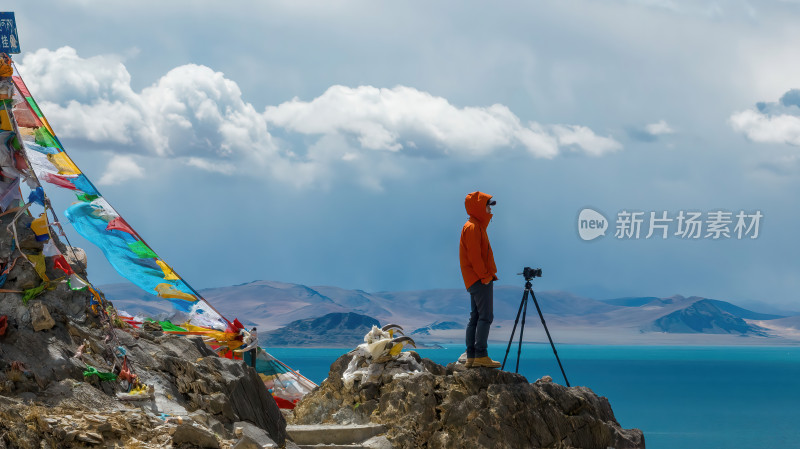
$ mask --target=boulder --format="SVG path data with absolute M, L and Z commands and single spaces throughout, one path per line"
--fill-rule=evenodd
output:
M 248 422 L 236 422 L 234 425 L 234 433 L 239 439 L 232 449 L 248 449 L 277 448 L 278 446 L 270 437 L 268 433 L 262 429 Z
M 154 353 L 153 363 L 161 370 L 174 376 L 177 391 L 188 398 L 188 408 L 204 410 L 214 418 L 227 425 L 237 421 L 247 421 L 266 431 L 272 440 L 282 446 L 285 442 L 286 432 L 286 421 L 255 370 L 239 361 L 215 357 L 200 339 L 171 336 L 165 336 L 155 339 L 163 345 L 165 341 L 170 341 L 170 345 L 176 345 L 183 348 L 178 351 L 163 351 Z M 145 344 L 140 340 L 139 345 Z
M 46 306 L 40 301 L 33 301 L 30 305 L 31 324 L 35 331 L 49 330 L 55 325 L 55 321 L 51 316 Z
M 201 427 L 188 424 L 179 424 L 172 436 L 172 442 L 175 444 L 190 444 L 196 447 L 214 449 L 218 449 L 220 446 L 219 442 L 213 433 Z
M 85 272 L 84 269 L 87 268 L 87 259 L 85 251 L 82 248 L 74 247 L 63 251 L 63 255 L 68 263 L 78 272 Z

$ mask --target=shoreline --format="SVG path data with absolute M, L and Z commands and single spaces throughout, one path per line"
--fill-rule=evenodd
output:
M 701 348 L 705 347 L 724 348 L 754 348 L 758 347 L 765 348 L 800 348 L 800 342 L 787 342 L 783 344 L 763 344 L 759 343 L 745 344 L 729 344 L 725 343 L 713 344 L 706 342 L 679 344 L 673 342 L 657 344 L 647 343 L 635 343 L 617 344 L 597 342 L 585 343 L 579 343 L 575 342 L 565 343 L 554 342 L 558 348 L 564 346 L 575 347 L 586 346 L 626 348 L 651 347 L 676 348 L 684 347 L 689 348 Z M 262 346 L 265 350 L 278 349 L 282 350 L 291 349 L 334 349 L 353 350 L 355 346 L 326 346 L 313 345 L 309 346 Z M 462 342 L 438 342 L 436 346 L 427 346 L 415 348 L 421 350 L 437 350 L 441 349 L 446 350 L 450 349 L 457 345 L 462 345 Z M 549 341 L 542 342 L 524 341 L 523 346 L 545 345 L 549 347 Z M 489 345 L 499 345 L 506 346 L 509 341 L 489 341 Z M 518 342 L 512 343 L 512 349 L 517 346 Z M 408 350 L 415 350 L 413 347 Z

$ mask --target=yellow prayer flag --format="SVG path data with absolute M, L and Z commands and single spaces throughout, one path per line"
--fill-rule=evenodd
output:
M 12 125 L 9 118 L 7 111 L 4 110 L 0 110 L 0 129 L 4 131 L 12 131 L 13 129 Z
M 180 299 L 192 302 L 196 301 L 198 299 L 196 297 L 190 294 L 182 292 L 178 290 L 171 285 L 166 283 L 160 283 L 155 288 L 156 292 L 158 292 L 158 296 L 164 298 L 169 298 Z
M 47 120 L 44 116 L 41 116 L 40 119 L 46 128 L 50 133 L 50 135 L 55 137 L 55 133 Z
M 33 264 L 35 271 L 39 274 L 40 278 L 46 282 L 50 280 L 46 275 L 46 269 L 45 256 L 42 254 L 37 254 L 35 255 L 28 255 L 27 257 L 29 261 Z
M 42 213 L 39 217 L 35 219 L 31 222 L 30 226 L 34 233 L 38 236 L 49 235 L 47 219 L 46 214 Z
M 50 162 L 58 169 L 58 173 L 62 175 L 77 175 L 82 174 L 78 168 L 68 156 L 65 152 L 60 152 L 53 154 L 48 154 L 47 157 Z
M 158 265 L 162 270 L 164 274 L 164 279 L 167 280 L 178 280 L 180 279 L 175 273 L 166 263 L 161 260 L 157 260 L 156 262 Z

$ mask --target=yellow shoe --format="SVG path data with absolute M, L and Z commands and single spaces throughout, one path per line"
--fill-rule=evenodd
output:
M 476 359 L 472 358 L 467 358 L 464 366 L 467 368 L 469 368 L 473 367 L 474 361 Z
M 484 357 L 476 358 L 473 360 L 472 367 L 500 368 L 502 363 L 492 360 L 490 357 L 486 356 Z

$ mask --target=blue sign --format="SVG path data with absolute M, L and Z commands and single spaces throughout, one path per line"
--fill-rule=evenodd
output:
M 0 53 L 12 54 L 16 54 L 20 53 L 20 49 L 14 14 L 13 12 L 0 12 Z

